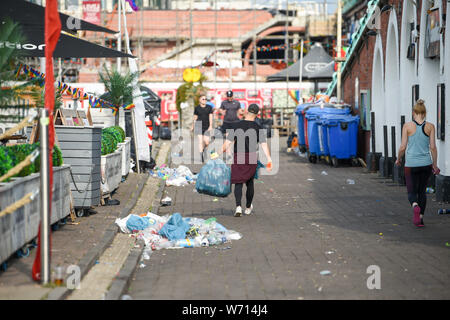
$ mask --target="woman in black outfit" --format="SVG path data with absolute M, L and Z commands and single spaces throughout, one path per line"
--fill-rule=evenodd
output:
M 243 119 L 235 125 L 233 133 L 228 135 L 222 149 L 223 152 L 226 152 L 229 146 L 234 142 L 234 160 L 231 166 L 231 183 L 235 185 L 234 193 L 236 202 L 236 208 L 234 216 L 237 217 L 241 216 L 242 212 L 241 202 L 243 186 L 244 182 L 247 188 L 246 193 L 246 208 L 244 214 L 249 215 L 251 214 L 253 207 L 252 203 L 254 194 L 254 177 L 257 169 L 258 153 L 258 145 L 260 144 L 267 158 L 267 168 L 270 172 L 272 168 L 272 161 L 266 141 L 266 134 L 262 127 L 255 122 L 256 117 L 259 112 L 259 106 L 256 104 L 251 104 L 248 108 L 248 110 Z

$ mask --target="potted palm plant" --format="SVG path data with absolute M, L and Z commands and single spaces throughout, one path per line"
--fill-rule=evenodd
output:
M 105 86 L 105 90 L 107 94 L 105 99 L 114 105 L 120 107 L 125 104 L 129 104 L 133 102 L 133 85 L 134 81 L 138 78 L 139 74 L 127 72 L 129 73 L 122 74 L 116 70 L 109 71 L 105 66 L 103 73 L 99 73 L 100 80 L 103 84 Z M 114 125 L 119 127 L 119 112 L 116 112 Z

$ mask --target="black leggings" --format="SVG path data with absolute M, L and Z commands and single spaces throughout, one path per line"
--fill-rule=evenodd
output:
M 246 193 L 246 208 L 250 208 L 251 206 L 254 194 L 254 178 L 252 178 L 245 183 L 247 188 Z M 236 206 L 241 206 L 243 183 L 236 183 L 235 186 L 234 193 L 236 201 Z
M 432 166 L 424 166 L 422 167 L 405 167 L 405 177 L 408 195 L 408 199 L 411 205 L 415 202 L 416 204 L 417 202 L 421 210 L 420 214 L 424 215 L 426 206 L 427 199 L 426 192 L 427 183 L 432 171 Z

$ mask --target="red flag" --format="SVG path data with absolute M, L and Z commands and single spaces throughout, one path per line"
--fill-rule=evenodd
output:
M 53 53 L 57 44 L 60 35 L 61 27 L 60 17 L 59 17 L 57 0 L 46 0 L 45 17 L 45 50 L 46 66 L 45 89 L 45 109 L 47 109 L 49 114 L 49 156 L 50 172 L 49 180 L 50 186 L 49 190 L 50 212 L 51 213 L 53 178 L 52 152 L 54 144 L 54 136 L 53 115 L 55 94 L 54 89 L 53 57 Z M 41 237 L 41 227 L 40 225 L 38 236 L 38 246 L 35 259 L 32 270 L 32 276 L 35 281 L 40 281 L 41 277 L 40 253 Z

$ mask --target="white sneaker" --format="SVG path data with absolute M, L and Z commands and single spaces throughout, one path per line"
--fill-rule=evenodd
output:
M 246 208 L 244 212 L 244 214 L 249 215 L 250 215 L 253 209 L 253 205 L 252 204 L 250 208 Z
M 236 217 L 240 217 L 242 213 L 242 210 L 241 206 L 240 206 L 236 207 L 236 208 L 234 216 Z

